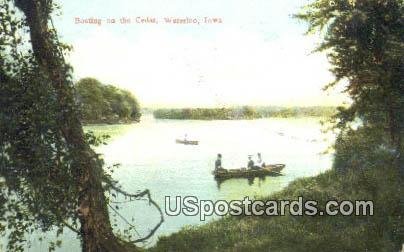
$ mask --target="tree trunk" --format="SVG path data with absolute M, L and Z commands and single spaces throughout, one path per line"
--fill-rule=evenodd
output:
M 52 84 L 57 96 L 61 112 L 60 121 L 60 129 L 75 159 L 74 163 L 77 174 L 78 183 L 80 194 L 78 200 L 78 213 L 81 225 L 82 251 L 111 251 L 116 252 L 134 250 L 135 246 L 124 245 L 113 233 L 109 218 L 107 204 L 102 185 L 102 165 L 95 153 L 85 141 L 82 126 L 75 108 L 74 102 L 73 89 L 69 77 L 67 68 L 58 46 L 55 42 L 54 33 L 50 32 L 48 25 L 49 15 L 49 5 L 53 1 L 39 0 L 15 0 L 15 4 L 25 15 L 30 34 L 31 41 L 34 55 L 39 65 Z

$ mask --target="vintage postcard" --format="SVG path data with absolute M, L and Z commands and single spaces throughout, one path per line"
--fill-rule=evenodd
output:
M 0 251 L 128 252 L 133 251 L 320 251 L 404 251 L 404 2 L 400 0 L 171 0 L 90 0 L 0 0 Z

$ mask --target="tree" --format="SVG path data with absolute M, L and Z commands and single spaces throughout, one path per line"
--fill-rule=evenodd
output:
M 116 123 L 122 121 L 128 122 L 129 121 L 139 121 L 141 116 L 139 103 L 135 97 L 130 92 L 111 85 L 105 85 L 93 78 L 82 78 L 75 84 L 76 94 L 76 98 L 80 107 L 82 123 L 98 123 L 103 122 Z
M 249 106 L 243 106 L 242 108 L 242 112 L 243 118 L 252 119 L 261 117 L 260 116 L 256 111 L 255 109 Z
M 78 82 L 75 86 L 77 93 L 77 99 L 79 104 L 81 108 L 82 118 L 85 121 L 90 121 L 90 122 L 99 120 L 105 115 L 112 113 L 108 103 L 104 98 L 103 90 L 102 85 L 98 80 L 91 78 L 86 78 L 78 81 Z
M 104 173 L 102 161 L 89 145 L 98 141 L 83 132 L 75 100 L 70 67 L 64 60 L 64 51 L 69 48 L 58 41 L 56 32 L 50 24 L 51 14 L 55 7 L 51 0 L 5 0 L 0 2 L 0 122 L 0 215 L 0 232 L 4 232 L 4 221 L 10 232 L 8 247 L 12 251 L 23 250 L 24 232 L 32 232 L 37 227 L 46 232 L 56 225 L 59 235 L 66 226 L 79 234 L 81 238 L 83 251 L 132 251 L 138 249 L 133 243 L 146 239 L 152 235 L 162 221 L 146 237 L 131 241 L 127 241 L 117 237 L 113 232 L 108 211 L 109 202 L 104 193 L 109 189 L 135 199 L 148 195 L 151 204 L 158 207 L 150 198 L 148 190 L 135 194 L 130 194 L 117 187 L 115 182 Z M 22 13 L 15 13 L 14 4 Z M 24 34 L 28 27 L 29 39 Z M 76 229 L 78 221 L 81 229 Z
M 309 23 L 308 33 L 325 31 L 324 40 L 317 51 L 326 51 L 332 65 L 332 71 L 335 76 L 335 81 L 327 86 L 331 87 L 343 80 L 347 80 L 348 84 L 345 91 L 351 98 L 353 102 L 349 108 L 339 108 L 339 113 L 337 117 L 339 128 L 349 130 L 348 124 L 357 118 L 361 119 L 365 127 L 374 127 L 389 134 L 389 144 L 395 151 L 397 164 L 404 170 L 403 148 L 402 141 L 404 132 L 404 40 L 403 20 L 404 12 L 404 4 L 402 0 L 318 0 L 303 9 L 296 17 Z

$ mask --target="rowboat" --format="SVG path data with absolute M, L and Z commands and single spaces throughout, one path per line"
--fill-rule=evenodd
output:
M 176 143 L 180 144 L 189 145 L 198 145 L 199 143 L 199 141 L 194 141 L 184 140 L 176 139 Z
M 272 164 L 261 167 L 263 168 L 251 169 L 242 168 L 236 169 L 223 169 L 216 170 L 212 172 L 215 178 L 219 179 L 238 178 L 250 178 L 254 177 L 273 176 L 281 175 L 280 171 L 281 172 L 285 166 L 285 164 Z

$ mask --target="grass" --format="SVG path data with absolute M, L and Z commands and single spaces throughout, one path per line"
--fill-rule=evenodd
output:
M 149 251 L 399 251 L 404 240 L 403 201 L 404 197 L 403 184 L 394 168 L 386 167 L 360 172 L 353 172 L 344 176 L 338 175 L 332 170 L 315 177 L 299 179 L 293 182 L 282 191 L 271 196 L 266 199 L 296 199 L 300 195 L 306 200 L 317 200 L 322 208 L 327 200 L 374 200 L 374 216 L 309 216 L 255 217 L 248 216 L 238 217 L 226 217 L 199 227 L 188 226 L 169 236 L 160 237 L 158 243 Z

